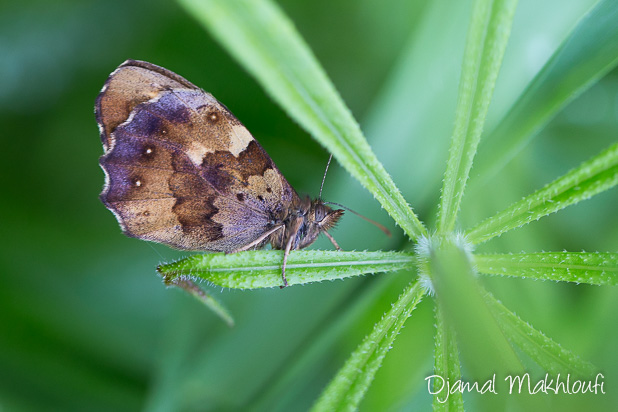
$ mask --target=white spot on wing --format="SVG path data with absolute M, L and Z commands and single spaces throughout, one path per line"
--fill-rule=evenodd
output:
M 200 143 L 196 141 L 192 141 L 189 148 L 186 150 L 186 154 L 194 165 L 199 166 L 202 164 L 204 157 L 207 153 L 214 153 L 214 149 L 210 149 L 206 147 Z
M 245 127 L 240 125 L 232 125 L 232 136 L 230 136 L 230 146 L 229 151 L 236 157 L 238 157 L 240 153 L 246 149 L 250 142 L 254 139 Z

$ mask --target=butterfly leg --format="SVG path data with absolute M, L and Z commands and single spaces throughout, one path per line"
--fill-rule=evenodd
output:
M 261 235 L 255 240 L 246 245 L 243 246 L 237 249 L 231 251 L 226 253 L 234 253 L 248 250 L 255 246 L 260 244 L 262 241 L 275 232 L 283 228 L 285 226 L 283 225 L 279 225 Z
M 334 246 L 338 252 L 339 251 L 342 249 L 340 247 L 333 237 L 328 232 L 324 231 L 323 233 L 324 233 Z
M 288 256 L 290 252 L 294 238 L 291 235 L 286 244 L 285 250 L 284 251 L 284 255 L 282 267 L 282 275 L 283 285 L 279 287 L 282 289 L 288 286 L 287 277 L 286 279 L 285 271 L 287 263 Z

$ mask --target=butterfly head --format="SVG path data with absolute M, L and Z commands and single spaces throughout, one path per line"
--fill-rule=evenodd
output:
M 326 232 L 334 227 L 338 221 L 343 215 L 344 211 L 341 209 L 332 209 L 331 207 L 327 206 L 319 199 L 315 199 L 310 203 L 308 208 L 304 211 L 303 224 L 300 230 L 298 242 L 296 249 L 301 249 L 310 245 L 316 240 L 320 233 Z

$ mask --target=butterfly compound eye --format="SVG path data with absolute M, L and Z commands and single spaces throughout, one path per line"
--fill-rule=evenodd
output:
M 320 223 L 325 217 L 327 214 L 326 206 L 319 204 L 317 204 L 315 209 L 314 218 L 316 223 Z

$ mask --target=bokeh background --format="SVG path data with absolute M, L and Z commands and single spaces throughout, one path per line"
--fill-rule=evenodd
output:
M 232 311 L 238 324 L 231 330 L 190 296 L 163 286 L 155 271 L 156 264 L 186 255 L 162 246 L 123 237 L 114 218 L 97 199 L 104 179 L 97 162 L 102 150 L 93 113 L 94 100 L 109 73 L 127 58 L 144 60 L 169 68 L 210 92 L 232 110 L 262 144 L 297 191 L 317 195 L 328 154 L 274 104 L 262 90 L 175 2 L 138 0 L 24 1 L 11 0 L 0 3 L 0 411 L 90 410 L 305 410 L 415 273 L 380 275 L 279 290 L 242 291 L 212 290 Z M 360 123 L 377 154 L 419 216 L 431 226 L 436 208 L 456 103 L 458 77 L 471 2 L 439 0 L 339 0 L 283 1 L 278 3 L 293 20 Z M 527 148 L 497 176 L 465 198 L 461 226 L 465 228 L 536 189 L 613 143 L 618 135 L 618 72 L 614 70 L 560 113 Z M 592 399 L 569 398 L 569 406 L 610 405 L 616 400 L 618 360 L 617 288 L 496 278 L 484 282 L 511 309 L 558 342 L 596 364 L 607 376 L 608 395 Z M 488 120 L 490 130 L 594 1 L 521 0 Z M 482 251 L 510 252 L 552 250 L 618 252 L 618 194 L 615 189 L 483 245 Z M 361 406 L 366 410 L 429 410 L 431 401 L 424 380 L 432 371 L 433 303 L 428 298 L 414 311 Z M 389 226 L 396 233 L 391 239 L 350 214 L 333 233 L 345 250 L 397 249 L 405 244 L 401 233 L 363 187 L 334 164 L 325 183 L 324 198 L 347 205 Z M 330 248 L 329 241 L 320 240 L 313 247 Z

